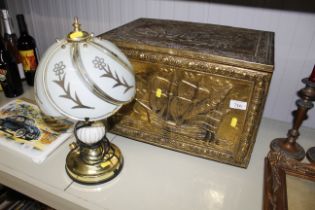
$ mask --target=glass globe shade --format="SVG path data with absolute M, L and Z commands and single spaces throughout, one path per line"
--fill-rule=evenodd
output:
M 73 120 L 84 121 L 84 120 L 95 121 L 103 119 L 108 117 L 115 113 L 122 105 L 131 101 L 135 94 L 135 77 L 130 63 L 124 54 L 111 42 L 90 36 L 82 41 L 73 41 L 66 39 L 60 40 L 55 43 L 47 50 L 42 58 L 37 70 L 35 78 L 35 96 L 37 103 L 43 112 L 47 115 L 55 117 L 66 117 Z

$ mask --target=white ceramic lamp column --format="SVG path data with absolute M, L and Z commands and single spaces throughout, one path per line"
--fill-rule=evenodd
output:
M 135 77 L 130 63 L 124 54 L 111 42 L 94 37 L 93 35 L 81 30 L 77 19 L 75 18 L 73 31 L 69 33 L 66 39 L 60 40 L 53 44 L 45 53 L 41 60 L 36 73 L 35 80 L 35 88 L 36 102 L 45 114 L 54 117 L 65 117 L 78 122 L 75 127 L 76 144 L 72 144 L 72 149 L 67 157 L 66 164 L 66 170 L 70 177 L 78 182 L 92 184 L 108 181 L 117 175 L 121 169 L 123 164 L 123 157 L 118 147 L 108 141 L 106 137 L 106 129 L 102 121 L 112 115 L 121 108 L 121 106 L 129 102 L 134 98 L 135 92 Z

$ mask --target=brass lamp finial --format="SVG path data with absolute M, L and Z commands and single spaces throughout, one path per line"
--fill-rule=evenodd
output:
M 73 27 L 73 31 L 68 34 L 67 39 L 68 41 L 72 42 L 76 42 L 85 40 L 90 37 L 91 37 L 91 34 L 90 34 L 86 32 L 81 30 L 81 24 L 79 22 L 78 17 L 74 17 L 74 21 L 72 25 Z
M 81 31 L 80 27 L 81 25 L 78 20 L 78 17 L 74 17 L 74 23 L 72 24 L 73 26 L 73 32 Z

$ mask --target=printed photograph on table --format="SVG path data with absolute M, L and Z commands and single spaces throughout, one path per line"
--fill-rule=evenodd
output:
M 34 162 L 40 162 L 52 151 L 68 137 L 70 136 L 70 133 L 66 132 L 71 126 L 72 122 L 65 120 L 53 120 L 43 115 L 35 104 L 25 99 L 17 99 L 12 101 L 0 108 L 0 145 L 3 145 L 20 152 L 25 153 L 33 158 L 38 159 Z

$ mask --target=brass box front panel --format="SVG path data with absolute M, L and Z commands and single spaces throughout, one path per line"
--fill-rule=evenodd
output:
M 166 148 L 243 167 L 247 166 L 254 143 L 258 125 L 260 121 L 261 114 L 271 75 L 270 73 L 257 72 L 242 68 L 228 66 L 189 59 L 166 56 L 162 54 L 139 52 L 125 50 L 134 67 L 136 75 L 137 87 L 136 101 L 126 106 L 110 119 L 111 131 L 120 135 Z M 230 105 L 231 99 L 246 103 L 246 110 L 239 109 Z
M 136 98 L 132 103 L 125 106 L 119 112 L 109 119 L 111 127 L 111 132 L 133 139 L 169 149 L 242 167 L 247 167 L 254 144 L 273 69 L 273 33 L 267 32 L 213 25 L 161 20 L 140 19 L 101 35 L 101 38 L 107 39 L 115 43 L 127 56 L 135 69 L 137 90 Z

